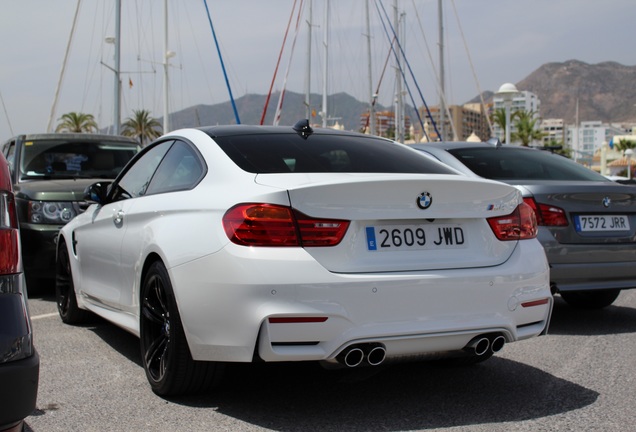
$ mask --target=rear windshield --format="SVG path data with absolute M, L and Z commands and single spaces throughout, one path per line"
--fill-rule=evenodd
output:
M 24 143 L 20 164 L 21 179 L 51 178 L 114 178 L 130 159 L 139 151 L 140 147 L 134 144 L 125 144 L 127 143 L 91 140 L 83 141 L 33 140 Z
M 324 173 L 329 172 L 402 173 L 457 174 L 444 165 L 419 154 L 404 146 L 373 137 L 369 137 L 314 134 L 305 139 L 296 134 L 262 134 L 258 135 L 242 135 L 215 137 L 215 141 L 240 168 L 250 173 Z
M 610 181 L 599 174 L 563 156 L 540 150 L 535 150 L 516 148 L 501 148 L 469 148 L 453 149 L 448 151 L 453 155 L 473 172 L 484 178 L 499 180 L 555 180 L 578 181 Z

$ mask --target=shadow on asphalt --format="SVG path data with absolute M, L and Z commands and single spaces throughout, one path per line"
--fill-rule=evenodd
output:
M 549 334 L 558 335 L 605 335 L 629 333 L 636 333 L 636 309 L 630 307 L 611 305 L 605 308 L 597 310 L 590 310 L 578 309 L 571 307 L 564 302 L 560 296 L 555 296 L 555 301 L 549 330 Z
M 214 407 L 218 412 L 261 427 L 279 431 L 292 430 L 416 430 L 493 423 L 511 422 L 545 417 L 582 408 L 596 402 L 598 393 L 519 362 L 494 357 L 485 363 L 471 367 L 444 367 L 421 363 L 392 364 L 385 367 L 342 371 L 327 371 L 314 364 L 264 364 L 230 368 L 224 383 L 213 395 L 172 399 L 171 402 L 198 407 Z

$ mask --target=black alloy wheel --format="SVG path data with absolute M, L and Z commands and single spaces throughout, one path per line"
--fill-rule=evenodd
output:
M 175 297 L 167 270 L 160 261 L 155 261 L 149 268 L 142 285 L 140 323 L 140 342 L 142 361 L 147 377 L 152 389 L 156 394 L 164 396 L 198 393 L 209 389 L 220 377 L 222 371 L 219 363 L 194 361 L 191 356 L 177 307 Z
M 91 315 L 91 312 L 78 308 L 69 258 L 68 249 L 64 241 L 60 241 L 57 254 L 55 283 L 56 301 L 59 315 L 64 323 L 69 324 L 80 324 L 86 322 Z

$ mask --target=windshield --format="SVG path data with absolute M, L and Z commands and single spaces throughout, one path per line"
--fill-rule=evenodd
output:
M 550 180 L 573 181 L 610 181 L 597 173 L 563 156 L 544 151 L 509 147 L 501 147 L 499 148 L 464 148 L 448 150 L 449 152 L 476 174 L 485 178 L 497 180 Z
M 114 178 L 125 165 L 139 150 L 139 145 L 118 142 L 98 141 L 83 141 L 34 140 L 25 142 L 20 160 L 20 175 L 22 179 L 53 178 Z

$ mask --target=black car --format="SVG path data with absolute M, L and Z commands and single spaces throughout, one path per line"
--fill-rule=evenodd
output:
M 411 146 L 470 176 L 478 176 L 511 184 L 521 190 L 525 202 L 534 209 L 539 227 L 538 238 L 545 250 L 550 266 L 550 276 L 553 292 L 558 292 L 564 300 L 572 306 L 586 308 L 601 308 L 612 304 L 622 289 L 636 288 L 636 189 L 632 186 L 618 184 L 564 156 L 545 150 L 502 144 L 498 142 L 481 143 L 467 142 L 438 142 Z
M 33 288 L 45 280 L 52 281 L 55 275 L 55 239 L 60 228 L 87 207 L 83 197 L 85 187 L 100 179 L 114 179 L 127 162 L 139 151 L 140 147 L 137 142 L 130 138 L 109 135 L 93 134 L 57 133 L 53 134 L 36 134 L 16 136 L 2 145 L 2 152 L 8 161 L 16 200 L 23 252 L 24 269 L 29 287 Z
M 9 177 L 9 170 L 5 158 L 0 154 L 0 431 L 22 431 L 23 420 L 35 410 L 39 377 L 39 357 L 34 347 L 31 324 L 28 311 L 26 287 L 20 254 L 20 242 L 14 195 Z

